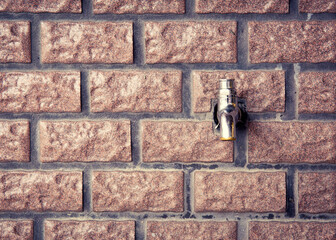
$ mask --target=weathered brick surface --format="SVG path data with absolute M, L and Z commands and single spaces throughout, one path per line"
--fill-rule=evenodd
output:
M 336 12 L 336 2 L 333 0 L 300 0 L 299 5 L 299 10 L 300 12 L 317 13 L 329 12 L 334 13 Z
M 132 172 L 122 171 L 104 172 L 93 172 L 93 191 L 92 195 L 94 211 L 109 211 L 116 212 L 133 211 L 137 212 L 144 211 L 150 211 L 157 212 L 161 211 L 182 212 L 183 210 L 183 172 L 171 171 L 136 171 Z
M 248 161 L 251 163 L 259 163 L 263 162 L 268 163 L 278 163 L 282 162 L 291 163 L 336 163 L 336 143 L 335 139 L 336 135 L 336 122 L 250 122 L 248 129 Z
M 45 223 L 45 231 L 44 235 L 46 240 L 63 239 L 99 239 L 103 240 L 114 239 L 123 239 L 130 240 L 135 239 L 135 221 L 115 221 L 105 220 L 93 221 L 89 221 L 67 220 L 68 221 L 58 220 L 55 221 L 51 220 L 46 220 Z
M 307 173 L 299 173 L 299 178 L 298 182 L 299 186 L 298 188 L 299 194 L 299 212 L 312 213 L 323 213 L 325 212 L 336 213 L 336 172 L 317 173 L 319 172 L 309 172 Z
M 0 21 L 0 63 L 7 63 L 12 62 L 27 63 L 31 62 L 31 51 L 30 28 L 30 23 L 27 21 Z
M 0 239 L 21 240 L 33 240 L 33 221 L 27 220 L 1 220 L 0 223 Z
M 28 121 L 0 121 L 0 162 L 12 161 L 27 162 L 29 161 L 30 146 L 29 125 Z
M 41 58 L 43 63 L 133 63 L 133 57 L 132 22 L 46 22 L 41 22 Z
M 70 211 L 82 211 L 82 172 L 76 172 L 44 171 L 2 171 L 0 174 L 0 211 Z
M 269 222 L 249 222 L 249 240 L 254 240 L 277 239 L 284 239 L 303 240 L 312 239 L 334 240 L 336 235 L 336 222 L 320 222 L 322 223 L 314 222 L 276 222 L 273 221 Z
M 142 157 L 144 162 L 233 162 L 233 147 L 232 142 L 224 141 L 220 141 L 218 136 L 213 133 L 212 127 L 212 123 L 208 121 L 203 122 L 197 121 L 144 121 L 141 123 L 142 131 Z
M 90 76 L 91 110 L 95 112 L 102 112 L 106 111 L 113 112 L 182 112 L 182 72 L 178 71 L 91 71 Z
M 218 240 L 222 239 L 231 240 L 237 240 L 237 226 L 236 222 L 225 222 L 203 221 L 166 221 L 151 221 L 147 223 L 147 240 L 174 240 L 178 239 L 189 240 L 201 240 L 205 239 Z
M 336 34 L 336 21 L 311 21 L 307 22 L 299 21 L 280 22 L 276 21 L 272 22 L 269 21 L 265 22 L 249 22 L 248 26 L 249 36 L 249 58 L 252 63 L 256 63 L 269 62 L 273 63 L 282 62 L 310 62 L 314 63 L 323 62 L 336 62 L 336 46 L 335 42 Z
M 126 162 L 131 161 L 130 127 L 130 122 L 125 120 L 123 121 L 82 121 L 44 121 L 40 123 L 40 130 L 39 128 L 41 146 L 40 147 L 40 157 L 42 162 L 67 162 L 82 161 L 86 162 L 97 161 L 102 161 L 106 162 L 111 161 L 119 161 Z
M 194 196 L 195 212 L 215 212 L 219 211 L 228 212 L 285 212 L 286 206 L 286 187 L 285 172 L 226 172 L 218 171 L 214 172 L 198 171 L 194 173 Z
M 181 14 L 185 12 L 185 0 L 150 0 L 152 1 L 144 0 L 130 0 L 120 1 L 100 0 L 93 0 L 93 10 L 95 14 L 108 13 L 122 14 L 129 13 L 137 14 L 156 13 L 174 13 Z
M 81 112 L 80 87 L 80 72 L 67 72 L 63 71 L 53 72 L 45 71 L 43 72 L 0 72 L 0 112 L 12 112 L 16 113 L 23 112 Z
M 237 24 L 233 21 L 188 21 L 184 22 L 172 21 L 167 22 L 149 22 L 145 23 L 146 63 L 176 63 L 183 62 L 187 63 L 210 62 L 222 62 L 235 63 L 237 60 L 236 32 Z
M 249 0 L 245 1 L 225 0 L 196 0 L 196 12 L 199 13 L 288 13 L 289 9 L 289 0 L 276 0 L 272 1 L 268 0 Z
M 336 113 L 336 72 L 306 72 L 299 75 L 299 102 L 298 109 L 299 113 Z
M 194 71 L 192 75 L 193 83 L 192 90 L 193 94 L 192 98 L 193 110 L 195 112 L 211 112 L 211 99 L 217 98 L 219 86 L 219 79 L 224 78 L 230 78 L 235 79 L 235 87 L 237 92 L 237 96 L 240 98 L 246 99 L 247 109 L 250 112 L 284 112 L 285 108 L 285 71 Z

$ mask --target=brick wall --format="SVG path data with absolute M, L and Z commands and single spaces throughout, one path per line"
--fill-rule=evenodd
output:
M 49 1 L 1 0 L 0 8 L 0 239 L 230 239 L 244 240 L 251 239 L 336 239 L 336 4 L 334 0 L 249 0 L 245 1 L 217 0 L 132 0 L 120 1 L 98 0 L 55 0 Z M 246 100 L 250 120 L 247 128 L 238 128 L 238 139 L 235 143 L 219 141 L 212 131 L 211 99 L 216 98 L 218 79 L 224 77 L 235 78 L 238 96 Z

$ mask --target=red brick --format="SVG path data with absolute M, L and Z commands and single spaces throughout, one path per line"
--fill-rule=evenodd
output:
M 43 63 L 133 63 L 133 43 L 132 22 L 46 22 L 41 22 L 41 58 Z
M 18 62 L 19 63 L 27 63 L 31 62 L 31 51 L 30 28 L 30 22 L 26 21 L 0 21 L 0 63 Z
M 44 231 L 45 240 L 60 239 L 102 239 L 100 240 L 109 239 L 125 239 L 130 240 L 135 239 L 135 221 L 120 221 L 100 220 L 96 221 L 88 220 L 84 221 L 72 220 L 46 220 L 45 223 L 45 233 Z
M 92 71 L 90 75 L 91 110 L 94 112 L 102 112 L 106 111 L 113 112 L 182 112 L 182 71 Z
M 29 161 L 30 146 L 29 125 L 28 121 L 0 121 L 0 162 L 12 161 L 27 162 Z
M 17 240 L 33 240 L 33 221 L 27 220 L 1 220 L 0 223 L 0 238 L 6 240 L 4 239 Z
M 80 72 L 66 72 L 62 71 L 54 72 L 45 71 L 43 72 L 0 72 L 0 85 L 2 88 L 0 91 L 0 112 L 12 112 L 16 113 L 25 112 L 81 112 L 80 87 Z
M 183 211 L 183 190 L 184 186 L 183 181 L 183 172 L 163 171 L 136 171 L 132 172 L 124 171 L 105 172 L 101 171 L 93 173 L 93 191 L 92 195 L 94 211 L 105 211 L 120 212 L 131 211 L 135 212 L 146 211 L 158 212 L 162 211 L 181 212 Z
M 250 122 L 248 129 L 248 161 L 251 163 L 279 163 L 283 162 L 290 163 L 336 163 L 336 144 L 335 140 L 336 134 L 336 122 Z
M 334 240 L 336 235 L 336 222 L 272 222 L 249 222 L 249 240 L 254 240 L 277 239 L 285 239 L 302 240 L 313 239 Z
M 188 21 L 184 22 L 176 21 L 171 21 L 167 22 L 149 22 L 145 23 L 146 63 L 181 63 L 222 62 L 235 63 L 237 60 L 236 32 L 237 24 L 233 21 Z
M 220 171 L 214 172 L 196 171 L 194 177 L 194 196 L 195 212 L 217 212 L 221 211 L 226 212 L 285 212 L 286 206 L 286 172 L 224 172 Z
M 82 211 L 82 172 L 38 171 L 2 171 L 0 174 L 0 211 L 53 211 L 57 212 L 64 211 Z
M 336 4 L 335 0 L 300 0 L 299 4 L 299 8 L 300 12 L 317 13 L 329 12 L 334 13 L 336 12 Z
M 299 102 L 298 109 L 299 113 L 336 113 L 336 72 L 306 72 L 299 75 Z
M 70 162 L 81 161 L 85 162 L 100 161 L 108 162 L 111 161 L 118 161 L 127 162 L 131 161 L 130 125 L 130 121 L 87 121 L 81 120 L 79 121 L 44 121 L 40 123 L 40 153 L 42 162 Z
M 236 222 L 225 222 L 203 221 L 151 221 L 147 223 L 147 240 L 158 240 L 165 239 L 163 240 L 174 239 L 195 240 L 201 240 L 205 239 L 218 240 L 222 239 L 229 240 L 237 240 L 237 226 Z
M 249 58 L 252 63 L 259 63 L 268 62 L 272 63 L 283 62 L 309 62 L 313 63 L 324 62 L 336 62 L 336 46 L 335 42 L 336 34 L 336 21 L 317 21 L 301 22 L 297 21 L 283 22 L 272 22 L 268 21 L 266 22 L 249 22 Z
M 336 213 L 336 172 L 317 173 L 309 172 L 307 173 L 299 173 L 299 178 L 298 182 L 299 186 L 298 188 L 299 194 L 299 212 L 310 213 L 322 213 L 326 212 L 331 213 Z
M 131 13 L 136 14 L 159 13 L 174 13 L 181 14 L 185 12 L 185 0 L 150 0 L 152 1 L 144 0 L 128 0 L 120 1 L 100 0 L 93 0 L 93 11 L 95 14 L 108 13 L 120 14 Z
M 235 85 L 238 97 L 241 98 L 246 99 L 247 108 L 248 112 L 284 112 L 285 108 L 285 71 L 194 71 L 192 75 L 193 83 L 192 90 L 193 94 L 192 98 L 193 110 L 195 112 L 211 112 L 211 99 L 217 98 L 219 86 L 219 79 L 224 78 L 230 78 L 235 79 Z
M 203 122 L 197 121 L 143 121 L 141 125 L 142 129 L 142 157 L 144 162 L 215 162 L 233 162 L 233 146 L 232 142 L 226 141 L 220 141 L 218 136 L 215 135 L 212 129 L 212 123 L 208 121 Z

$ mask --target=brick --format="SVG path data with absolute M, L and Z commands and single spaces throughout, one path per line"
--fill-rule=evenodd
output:
M 72 162 L 81 161 L 85 162 L 100 161 L 107 162 L 116 161 L 127 162 L 131 161 L 130 125 L 130 122 L 125 120 L 117 121 L 87 121 L 82 120 L 78 121 L 44 121 L 40 122 L 40 144 L 41 142 L 40 153 L 42 162 Z
M 236 222 L 225 222 L 203 221 L 164 221 L 151 221 L 147 223 L 147 240 L 171 240 L 175 239 L 194 240 L 201 240 L 205 239 L 218 240 L 222 239 L 231 240 L 237 240 L 237 226 Z
M 1 88 L 0 93 L 0 112 L 12 112 L 16 113 L 25 112 L 81 112 L 80 85 L 80 72 L 67 72 L 63 71 L 55 72 L 43 71 L 45 72 L 0 72 L 0 84 Z
M 276 222 L 273 221 L 269 222 L 249 222 L 249 240 L 254 240 L 277 239 L 285 239 L 302 240 L 313 239 L 334 240 L 336 235 L 336 222 Z
M 0 223 L 0 238 L 6 240 L 4 239 L 17 240 L 33 240 L 33 221 L 27 220 L 1 220 Z
M 0 121 L 0 162 L 12 161 L 25 162 L 29 161 L 30 146 L 29 125 L 28 121 Z
M 222 62 L 233 63 L 237 62 L 236 30 L 237 26 L 236 22 L 232 21 L 188 21 L 184 22 L 174 21 L 170 21 L 166 22 L 149 22 L 145 23 L 145 29 L 146 63 L 204 63 Z
M 55 13 L 60 13 L 64 12 L 71 13 L 81 13 L 81 0 L 36 0 L 32 1 L 20 0 L 3 0 L 0 4 L 0 12 L 27 12 L 40 13 L 44 12 Z
M 299 98 L 298 109 L 299 113 L 336 113 L 336 72 L 305 72 L 299 74 Z
M 30 22 L 26 21 L 0 21 L 0 63 L 8 63 L 12 62 L 23 63 L 27 63 L 31 62 L 31 51 L 30 28 Z
M 90 75 L 91 110 L 94 112 L 102 112 L 106 111 L 113 112 L 182 112 L 182 71 L 92 71 Z
M 299 178 L 298 182 L 299 186 L 298 188 L 299 196 L 299 212 L 310 213 L 322 213 L 326 212 L 331 213 L 336 213 L 336 173 L 334 172 L 318 173 L 308 172 L 306 173 L 299 173 L 298 178 Z
M 212 129 L 212 123 L 208 121 L 203 122 L 199 121 L 144 121 L 141 123 L 142 139 L 142 158 L 144 162 L 209 162 L 233 162 L 233 146 L 232 142 L 226 141 L 220 141 L 218 136 L 215 135 Z
M 249 36 L 249 58 L 251 63 L 259 63 L 268 62 L 272 63 L 285 62 L 309 62 L 313 63 L 324 62 L 336 62 L 336 46 L 335 42 L 336 34 L 336 21 L 314 21 L 304 22 L 296 21 L 282 22 L 276 21 L 274 22 L 269 21 L 265 22 L 249 22 L 248 26 Z
M 300 12 L 317 13 L 321 13 L 326 12 L 335 13 L 336 11 L 336 2 L 333 0 L 300 0 L 299 5 L 299 10 Z
M 132 172 L 122 171 L 117 171 L 105 172 L 101 171 L 93 173 L 93 191 L 92 195 L 94 211 L 103 211 L 122 212 L 129 211 L 138 212 L 145 211 L 158 212 L 162 211 L 181 212 L 183 211 L 183 190 L 184 186 L 183 179 L 183 172 L 163 171 L 136 171 Z
M 285 108 L 285 71 L 194 71 L 192 74 L 192 79 L 193 83 L 192 90 L 193 94 L 192 101 L 193 112 L 211 112 L 211 99 L 215 99 L 218 97 L 219 79 L 224 78 L 231 78 L 235 80 L 235 87 L 237 92 L 237 96 L 246 100 L 247 108 L 248 112 L 284 112 Z
M 289 13 L 289 0 L 277 0 L 273 1 L 267 0 L 249 0 L 245 1 L 225 0 L 196 0 L 196 12 L 199 13 Z
M 335 140 L 336 134 L 336 122 L 250 122 L 248 129 L 248 161 L 251 163 L 330 163 L 336 163 L 336 144 Z
M 219 211 L 228 212 L 285 212 L 286 206 L 286 172 L 224 172 L 220 171 L 214 172 L 196 171 L 194 177 L 194 195 L 195 212 L 217 212 Z
M 134 14 L 160 13 L 170 13 L 181 14 L 185 12 L 185 0 L 150 0 L 152 1 L 144 0 L 130 0 L 120 1 L 100 0 L 93 0 L 93 12 L 96 14 L 108 13 L 121 14 L 129 13 Z
M 0 211 L 53 211 L 57 212 L 66 211 L 82 211 L 82 172 L 38 171 L 2 171 L 0 174 L 0 199 L 1 203 L 0 207 Z
M 130 240 L 135 239 L 135 221 L 116 221 L 104 220 L 92 221 L 64 220 L 46 220 L 45 223 L 45 233 L 44 231 L 45 240 L 60 239 L 99 239 L 103 240 L 112 239 L 125 239 Z
M 132 22 L 67 22 L 41 22 L 41 58 L 43 63 L 133 63 L 133 43 Z

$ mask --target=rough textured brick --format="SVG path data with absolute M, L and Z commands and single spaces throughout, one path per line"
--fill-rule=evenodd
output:
M 312 213 L 321 213 L 325 212 L 336 213 L 336 173 L 334 172 L 321 173 L 315 172 L 316 173 L 311 172 L 307 173 L 299 173 L 299 178 L 298 182 L 299 186 L 298 188 L 299 194 L 299 212 Z
M 32 1 L 22 0 L 1 0 L 0 5 L 0 12 L 28 12 L 39 13 L 43 12 L 58 13 L 64 12 L 79 13 L 81 12 L 81 0 L 36 0 Z
M 67 220 L 68 221 L 58 220 L 55 221 L 51 220 L 47 220 L 45 223 L 45 240 L 62 239 L 99 239 L 103 240 L 114 239 L 125 239 L 130 240 L 135 239 L 135 221 L 115 221 L 105 220 L 93 221 L 89 221 Z
M 151 211 L 156 212 L 160 211 L 183 212 L 183 190 L 184 186 L 183 181 L 183 172 L 159 171 L 138 171 L 132 172 L 122 171 L 104 172 L 100 172 L 94 172 L 93 177 L 93 191 L 92 195 L 94 211 L 111 211 L 116 212 L 133 211 L 137 212 L 144 211 Z
M 0 21 L 0 63 L 7 63 L 12 62 L 27 63 L 31 62 L 31 51 L 30 28 L 30 23 L 26 21 Z
M 304 240 L 312 239 L 334 240 L 336 235 L 336 222 L 276 222 L 270 221 L 272 222 L 249 222 L 249 240 L 281 239 Z
M 145 27 L 146 63 L 176 63 L 183 62 L 187 63 L 208 62 L 223 62 L 234 63 L 237 61 L 236 30 L 237 26 L 236 22 L 230 21 L 189 21 L 185 22 L 172 21 L 168 22 L 146 22 Z
M 43 63 L 132 63 L 133 57 L 132 22 L 68 22 L 41 22 L 41 57 Z
M 86 162 L 95 161 L 119 161 L 126 162 L 131 161 L 130 126 L 130 121 L 44 121 L 40 123 L 40 141 L 41 145 L 40 149 L 42 162 L 67 162 L 82 161 Z
M 215 135 L 212 129 L 212 123 L 208 121 L 204 122 L 192 121 L 143 121 L 141 125 L 142 129 L 142 157 L 144 162 L 233 162 L 233 147 L 232 142 L 226 141 L 220 141 L 218 136 Z
M 299 8 L 300 12 L 319 13 L 328 12 L 335 13 L 336 11 L 336 1 L 334 0 L 300 0 L 299 4 Z
M 27 162 L 29 161 L 30 144 L 29 127 L 29 123 L 26 121 L 0 121 L 0 162 L 12 161 Z
M 299 75 L 299 102 L 298 109 L 299 113 L 336 113 L 336 72 L 306 72 Z
M 44 72 L 0 72 L 0 112 L 13 112 L 17 113 L 22 112 L 81 112 L 80 87 L 80 72 L 63 72 L 65 71 L 53 72 L 46 71 Z
M 37 171 L 33 172 L 29 171 L 2 171 L 0 174 L 0 211 L 57 211 L 82 211 L 82 172 Z
M 282 162 L 293 163 L 336 163 L 336 140 L 336 122 L 250 122 L 248 129 L 248 161 L 251 163 L 259 163 L 263 162 L 268 163 L 278 163 Z
M 106 111 L 113 112 L 182 112 L 182 72 L 178 71 L 91 71 L 90 76 L 91 110 L 95 112 L 102 112 Z
M 289 4 L 288 0 L 249 0 L 245 1 L 227 0 L 196 0 L 196 12 L 199 13 L 288 13 L 289 9 Z
M 21 240 L 33 240 L 33 221 L 25 220 L 1 220 L 0 223 L 0 239 Z
M 222 239 L 231 240 L 237 240 L 237 226 L 236 222 L 224 222 L 202 221 L 198 222 L 194 221 L 177 221 L 173 222 L 167 221 L 154 221 L 152 222 L 147 222 L 147 240 L 175 240 L 179 239 L 188 240 L 201 240 L 205 239 L 218 240 Z
M 194 189 L 195 195 L 194 197 L 195 211 L 200 212 L 215 212 L 219 211 L 230 212 L 285 212 L 286 206 L 286 185 L 285 172 L 220 172 L 204 172 L 198 171 L 195 172 Z
M 300 22 L 296 21 L 284 22 L 249 22 L 249 58 L 252 63 L 273 62 L 310 62 L 314 63 L 321 62 L 336 62 L 336 45 L 335 41 L 336 35 L 336 21 L 318 21 Z
M 235 80 L 235 85 L 238 97 L 241 98 L 246 99 L 247 109 L 250 112 L 284 112 L 285 108 L 285 71 L 195 71 L 192 75 L 193 83 L 192 90 L 193 94 L 192 98 L 193 112 L 211 112 L 211 99 L 214 99 L 218 97 L 219 79 L 224 78 L 230 78 Z
M 108 13 L 120 14 L 131 13 L 135 14 L 158 13 L 174 13 L 181 14 L 185 12 L 185 0 L 150 0 L 152 1 L 144 0 L 129 0 L 121 1 L 99 0 L 93 0 L 93 11 L 95 14 Z

